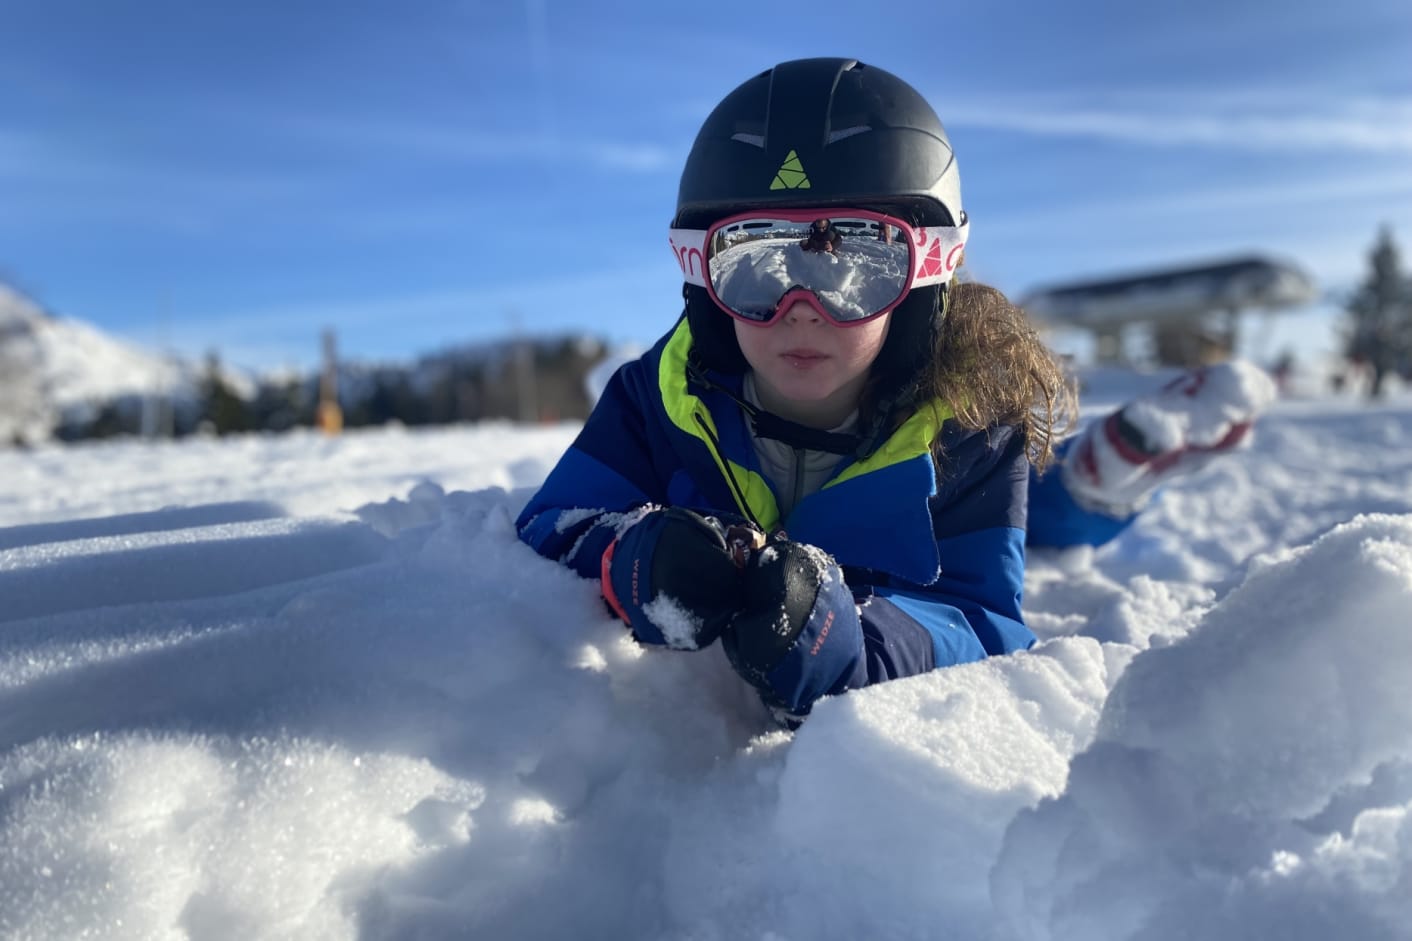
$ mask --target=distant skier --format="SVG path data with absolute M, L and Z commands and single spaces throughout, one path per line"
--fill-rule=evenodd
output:
M 1122 531 L 1160 483 L 1237 444 L 1266 397 L 1260 373 L 1238 366 L 1216 367 L 1125 408 L 1059 446 L 1075 407 L 1070 382 L 1020 310 L 995 289 L 955 277 L 969 231 L 951 146 L 936 113 L 911 87 L 882 69 L 839 58 L 786 62 L 749 80 L 721 101 L 700 130 L 682 175 L 671 240 L 684 276 L 685 312 L 652 350 L 615 372 L 581 432 L 516 522 L 522 539 L 540 553 L 600 582 L 603 597 L 642 644 L 694 651 L 720 641 L 733 668 L 784 725 L 796 725 L 819 697 L 1029 647 L 1036 639 L 1021 615 L 1027 516 L 1031 545 L 1098 544 Z M 904 265 L 858 268 L 853 302 L 842 304 L 820 265 L 772 306 L 760 307 L 753 284 L 731 280 L 710 262 L 721 230 L 764 231 L 784 221 L 812 224 L 808 244 L 824 245 L 841 218 L 853 225 L 890 227 L 908 253 Z M 867 131 L 831 141 L 826 128 L 799 128 L 801 114 L 840 115 Z M 794 159 L 812 174 L 810 190 L 771 188 L 783 160 Z M 759 127 L 770 149 L 739 138 L 740 127 Z M 1060 472 L 1037 476 L 1057 456 L 1065 455 Z

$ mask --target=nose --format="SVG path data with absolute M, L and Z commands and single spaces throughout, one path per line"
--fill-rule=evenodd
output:
M 785 320 L 791 323 L 805 323 L 816 322 L 821 319 L 819 312 L 812 306 L 802 300 L 796 299 L 791 302 L 784 312 L 781 319 Z

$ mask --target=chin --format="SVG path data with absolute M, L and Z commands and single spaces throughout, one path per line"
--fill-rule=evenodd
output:
M 808 383 L 785 383 L 780 385 L 780 390 L 796 401 L 814 403 L 828 400 L 838 392 L 839 388 L 837 384 L 831 383 L 826 385 L 813 382 Z

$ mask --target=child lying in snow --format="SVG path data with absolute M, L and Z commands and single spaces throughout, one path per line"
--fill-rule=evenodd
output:
M 1270 394 L 1268 378 L 1242 364 L 1214 367 L 1136 402 L 1059 447 L 1060 471 L 1039 477 L 1074 404 L 1063 372 L 1020 312 L 998 290 L 955 279 L 969 229 L 950 146 L 935 112 L 912 88 L 885 71 L 848 60 L 813 59 L 784 63 L 750 80 L 724 99 L 703 125 L 683 172 L 671 242 L 684 276 L 685 315 L 650 351 L 614 374 L 584 428 L 517 521 L 521 538 L 539 552 L 601 582 L 603 597 L 643 644 L 698 651 L 720 639 L 732 666 L 786 725 L 797 722 L 820 696 L 1025 648 L 1036 641 L 1020 613 L 1027 517 L 1029 544 L 1099 544 L 1120 532 L 1158 484 L 1237 444 Z M 901 265 L 861 265 L 846 299 L 830 284 L 792 284 L 771 308 L 724 276 L 744 259 L 794 249 L 808 224 L 825 216 L 840 231 L 839 256 L 875 250 L 879 230 L 908 252 Z M 836 111 L 856 132 L 840 138 L 796 126 L 804 114 L 826 123 Z M 742 139 L 742 126 L 765 132 Z

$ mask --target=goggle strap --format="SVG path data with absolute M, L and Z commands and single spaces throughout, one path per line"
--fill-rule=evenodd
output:
M 957 227 L 925 227 L 917 230 L 923 248 L 917 250 L 914 259 L 914 275 L 912 287 L 949 283 L 961 262 L 969 232 L 969 220 Z
M 686 283 L 706 288 L 706 249 L 708 232 L 704 230 L 681 229 L 671 228 L 669 232 L 669 243 L 682 271 L 683 277 Z

